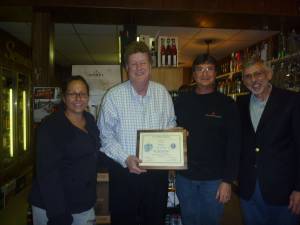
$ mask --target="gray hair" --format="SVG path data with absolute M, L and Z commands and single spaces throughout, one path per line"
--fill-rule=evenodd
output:
M 272 68 L 271 68 L 265 64 L 265 62 L 260 58 L 256 56 L 253 57 L 251 57 L 246 59 L 245 58 L 242 64 L 242 70 L 244 73 L 245 69 L 246 69 L 252 66 L 257 64 L 261 66 L 264 72 L 268 73 L 270 73 L 268 72 L 273 73 Z

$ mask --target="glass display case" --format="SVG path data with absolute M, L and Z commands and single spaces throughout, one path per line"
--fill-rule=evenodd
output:
M 17 148 L 20 155 L 21 156 L 29 150 L 29 141 L 30 135 L 29 137 L 30 129 L 29 123 L 30 121 L 30 104 L 29 98 L 30 82 L 29 77 L 24 74 L 20 73 L 19 75 L 18 73 L 17 86 L 18 86 L 17 91 L 17 118 L 16 118 L 18 126 L 17 133 L 17 139 L 16 139 L 18 144 Z
M 30 139 L 30 93 L 30 77 L 2 67 L 0 70 L 0 129 L 1 133 L 0 148 L 0 169 L 2 172 L 21 161 L 22 157 L 26 156 L 26 152 L 28 151 Z

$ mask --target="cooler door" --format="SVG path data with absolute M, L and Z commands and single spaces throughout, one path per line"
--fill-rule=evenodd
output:
M 15 146 L 15 125 L 16 127 L 15 120 L 14 111 L 15 103 L 14 105 L 15 97 L 14 95 L 16 86 L 15 83 L 14 73 L 8 70 L 4 69 L 1 72 L 1 87 L 0 92 L 1 98 L 1 119 L 0 117 L 1 123 L 1 151 L 0 156 L 1 164 L 1 169 L 5 169 L 5 168 L 9 167 L 16 157 Z

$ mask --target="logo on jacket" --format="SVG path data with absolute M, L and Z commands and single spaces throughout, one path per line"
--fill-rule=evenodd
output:
M 222 115 L 220 115 L 215 112 L 211 112 L 204 115 L 207 117 L 209 117 L 221 119 L 222 117 Z

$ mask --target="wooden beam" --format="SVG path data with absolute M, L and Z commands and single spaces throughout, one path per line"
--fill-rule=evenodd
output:
M 202 12 L 225 13 L 237 13 L 239 14 L 244 13 L 256 15 L 258 14 L 271 15 L 276 15 L 295 16 L 299 15 L 299 0 L 252 0 L 247 2 L 238 0 L 195 0 L 153 0 L 149 1 L 131 0 L 111 0 L 107 1 L 91 0 L 35 0 L 1 0 L 0 6 L 16 6 L 39 7 L 59 7 L 82 8 L 92 8 L 97 9 L 101 8 L 108 9 L 144 10 L 165 11 L 187 11 Z
M 54 0 L 40 0 L 35 2 L 28 0 L 2 0 L 0 7 L 0 21 L 9 21 L 28 22 L 32 21 L 33 10 L 51 12 L 54 23 L 75 23 L 98 24 L 129 24 L 159 26 L 176 26 L 239 29 L 278 30 L 284 27 L 287 31 L 294 27 L 299 33 L 300 29 L 300 19 L 299 12 L 300 5 L 299 0 L 254 0 L 246 4 L 241 1 L 235 0 L 227 0 L 223 1 L 217 0 L 184 0 L 155 0 L 149 1 L 129 0 L 125 1 L 119 0 L 102 1 L 90 0 L 68 0 L 64 1 Z

